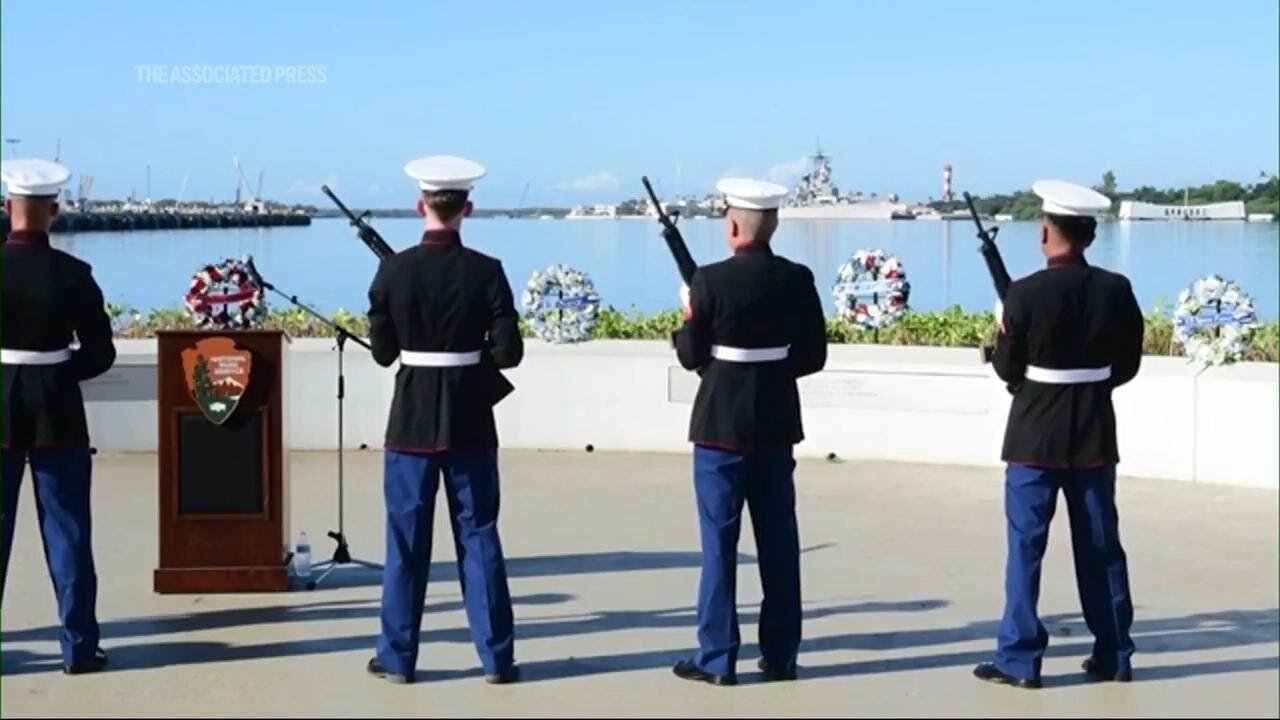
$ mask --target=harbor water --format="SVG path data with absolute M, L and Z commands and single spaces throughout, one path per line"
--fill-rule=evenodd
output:
M 108 301 L 143 310 L 179 307 L 191 278 L 203 264 L 251 254 L 266 280 L 329 313 L 339 308 L 360 312 L 367 308 L 366 293 L 377 262 L 344 219 L 316 219 L 310 226 L 55 234 L 53 244 L 91 263 Z M 588 273 L 606 305 L 649 312 L 677 307 L 679 279 L 656 222 L 649 220 L 578 220 L 474 219 L 464 225 L 464 243 L 501 259 L 517 299 L 533 271 L 559 262 Z M 1103 223 L 1088 257 L 1092 263 L 1127 274 L 1144 309 L 1173 304 L 1180 290 L 1199 277 L 1213 273 L 1238 282 L 1255 299 L 1259 317 L 1280 318 L 1280 225 L 1273 223 L 1215 222 Z M 775 250 L 812 268 L 828 312 L 832 311 L 830 291 L 838 266 L 859 249 L 881 249 L 903 262 L 911 285 L 910 307 L 923 312 L 958 305 L 970 310 L 989 310 L 995 301 L 990 279 L 980 256 L 971 221 L 813 221 L 783 220 L 774 241 Z M 1004 222 L 997 240 L 1011 275 L 1020 277 L 1044 266 L 1039 247 L 1040 224 L 1033 222 Z M 682 221 L 683 233 L 696 260 L 704 264 L 727 256 L 723 220 L 706 219 Z M 401 249 L 420 241 L 422 222 L 411 219 L 377 219 L 372 222 L 391 246 Z

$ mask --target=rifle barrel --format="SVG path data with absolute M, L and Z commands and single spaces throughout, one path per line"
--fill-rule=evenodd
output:
M 658 198 L 647 176 L 642 176 L 642 183 L 659 217 L 660 222 L 665 225 L 671 225 L 672 223 L 666 213 L 662 203 Z
M 689 251 L 676 225 L 666 213 L 646 175 L 642 177 L 642 182 L 664 228 L 663 236 L 675 261 L 682 280 L 687 284 L 692 282 L 693 276 L 697 269 L 697 265 Z
M 998 299 L 1003 300 L 1010 284 L 1011 280 L 993 236 L 993 232 L 986 229 L 983 225 L 972 198 L 969 193 L 965 191 L 964 197 L 972 218 L 977 228 L 979 237 L 981 241 L 980 251 L 988 268 Z
M 322 185 L 321 190 L 338 208 L 349 219 L 352 226 L 356 227 L 358 236 L 379 259 L 384 259 L 396 253 L 381 237 L 377 231 L 353 213 L 342 202 L 331 190 L 327 185 Z
M 354 222 L 356 218 L 354 215 L 336 195 L 331 190 L 327 185 L 322 185 L 321 188 L 322 192 L 337 206 L 339 210 Z
M 977 228 L 980 237 L 986 242 L 992 242 L 988 235 L 986 230 L 982 224 L 981 220 L 971 196 L 968 192 L 964 192 L 963 195 L 969 210 Z

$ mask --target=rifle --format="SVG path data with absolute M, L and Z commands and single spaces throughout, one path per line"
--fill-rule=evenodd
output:
M 668 216 L 646 176 L 642 176 L 642 182 L 653 205 L 658 214 L 658 219 L 664 228 L 662 234 L 674 259 L 681 277 L 685 284 L 690 284 L 698 266 L 692 257 L 674 220 Z
M 334 203 L 343 214 L 350 220 L 350 224 L 356 228 L 359 237 L 381 261 L 395 255 L 395 251 L 387 244 L 375 229 L 365 222 L 365 218 L 369 216 L 369 211 L 365 211 L 357 216 L 342 203 L 327 185 L 322 185 L 321 189 Z
M 979 249 L 990 273 L 998 299 L 1002 302 L 1006 297 L 1011 280 L 995 241 L 999 227 L 994 226 L 989 229 L 984 227 L 971 196 L 968 192 L 964 192 L 963 196 L 976 226 L 981 245 Z M 990 362 L 994 348 L 987 346 L 979 347 L 981 359 L 985 363 Z
M 662 235 L 677 266 L 678 271 L 685 285 L 691 285 L 697 268 L 697 264 L 692 257 L 682 236 L 676 225 L 676 221 L 669 217 L 646 176 L 642 176 L 642 183 L 657 213 L 659 221 L 663 227 Z M 670 343 L 674 348 L 679 331 L 672 331 L 670 338 Z
M 991 276 L 998 298 L 1003 301 L 1011 283 L 1011 279 L 1004 264 L 995 240 L 999 228 L 994 226 L 988 230 L 983 225 L 970 194 L 966 191 L 963 195 L 975 224 L 977 228 L 978 236 L 982 242 L 980 250 Z

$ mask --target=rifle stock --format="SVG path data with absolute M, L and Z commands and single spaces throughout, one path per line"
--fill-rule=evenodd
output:
M 321 190 L 349 220 L 351 225 L 356 228 L 359 237 L 381 261 L 395 255 L 395 251 L 388 245 L 374 228 L 364 221 L 364 215 L 357 216 L 345 206 L 327 185 L 322 185 Z

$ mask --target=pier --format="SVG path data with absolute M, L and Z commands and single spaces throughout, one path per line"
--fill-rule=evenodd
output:
M 52 232 L 60 233 L 190 229 L 252 227 L 305 226 L 311 225 L 311 216 L 301 213 L 206 212 L 77 212 L 61 212 L 54 220 Z M 10 228 L 10 220 L 7 214 L 0 214 L 0 232 L 7 235 Z

